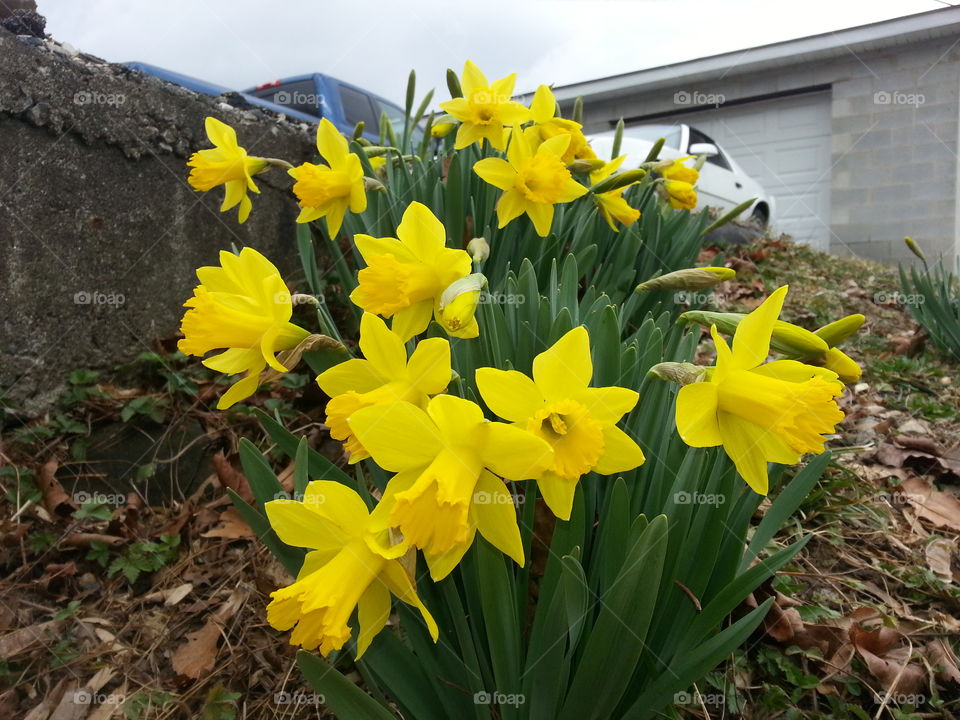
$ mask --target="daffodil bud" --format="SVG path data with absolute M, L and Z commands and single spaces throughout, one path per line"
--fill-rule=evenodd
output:
M 437 122 L 431 126 L 431 136 L 438 139 L 445 137 L 456 127 L 456 124 L 451 122 Z
M 834 347 L 829 349 L 825 354 L 822 361 L 822 366 L 836 373 L 841 381 L 845 383 L 851 383 L 859 381 L 862 371 L 859 365 L 853 360 L 839 349 Z
M 439 322 L 449 334 L 455 337 L 475 337 L 479 334 L 475 317 L 475 313 L 480 300 L 481 289 L 487 285 L 487 279 L 483 274 L 474 273 L 456 281 L 446 288 L 441 296 L 436 315 Z
M 866 319 L 864 315 L 860 314 L 853 314 L 817 329 L 814 334 L 824 340 L 831 349 L 836 346 L 842 341 L 856 333 L 864 323 Z
M 398 153 L 399 151 L 395 148 L 387 146 L 372 145 L 364 148 L 364 151 L 368 158 L 383 156 L 390 152 Z
M 490 256 L 490 247 L 488 241 L 483 237 L 477 237 L 468 242 L 467 251 L 473 259 L 474 263 L 481 264 Z
M 904 238 L 904 242 L 914 255 L 925 262 L 926 260 L 925 256 L 922 250 L 917 242 L 908 236 Z
M 774 325 L 771 341 L 771 347 L 781 353 L 799 358 L 815 358 L 821 360 L 829 348 L 824 340 L 806 329 L 783 321 L 778 320 Z M 724 313 L 705 311 L 689 311 L 680 315 L 678 322 L 682 324 L 696 323 L 706 327 L 716 326 L 719 332 L 726 335 L 734 335 L 740 322 L 745 316 L 739 313 Z
M 379 181 L 373 178 L 365 176 L 363 179 L 365 191 L 369 192 L 378 191 L 385 191 L 385 186 Z
M 640 181 L 646 176 L 647 172 L 642 169 L 636 169 L 614 174 L 595 184 L 590 191 L 596 194 L 600 194 L 619 189 Z
M 605 163 L 601 160 L 596 158 L 584 158 L 575 160 L 566 168 L 576 174 L 588 174 L 604 167 Z
M 707 378 L 708 368 L 688 363 L 664 362 L 653 366 L 648 372 L 648 376 L 654 376 L 666 381 L 674 382 L 682 386 L 702 381 Z
M 736 274 L 733 269 L 724 267 L 703 267 L 699 268 L 689 268 L 676 271 L 657 277 L 640 284 L 635 288 L 636 292 L 646 292 L 664 290 L 694 290 L 710 288 L 720 283 L 734 278 Z
M 463 97 L 463 93 L 459 78 L 453 69 L 448 68 L 446 72 L 446 79 L 449 92 L 452 99 Z
M 365 121 L 361 121 L 356 124 L 353 135 L 353 139 L 359 141 L 363 136 L 365 125 Z

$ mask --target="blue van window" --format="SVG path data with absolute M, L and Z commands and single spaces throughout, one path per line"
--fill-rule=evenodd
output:
M 368 132 L 377 133 L 379 126 L 379 118 L 375 111 L 368 95 L 341 84 L 339 91 L 345 118 L 347 124 L 353 126 L 362 121 L 365 123 L 365 128 Z
M 318 117 L 321 117 L 320 107 L 323 101 L 322 97 L 317 96 L 315 83 L 311 80 L 287 83 L 254 91 L 253 95 L 264 100 Z

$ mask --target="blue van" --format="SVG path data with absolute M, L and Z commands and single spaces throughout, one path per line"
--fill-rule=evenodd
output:
M 327 75 L 316 73 L 287 78 L 245 89 L 244 93 L 312 116 L 314 121 L 325 117 L 347 136 L 352 134 L 358 122 L 364 122 L 364 136 L 372 142 L 379 142 L 380 113 L 386 113 L 398 136 L 402 135 L 405 115 L 402 108 L 386 99 L 356 86 Z M 422 138 L 422 128 L 414 128 L 413 141 L 415 148 Z

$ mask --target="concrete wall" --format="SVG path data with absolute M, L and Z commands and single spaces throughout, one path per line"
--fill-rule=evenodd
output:
M 71 369 L 112 367 L 152 348 L 152 341 L 176 333 L 184 300 L 191 294 L 197 266 L 215 263 L 219 250 L 248 245 L 258 248 L 285 270 L 297 267 L 294 237 L 296 208 L 288 176 L 276 171 L 257 177 L 263 194 L 254 197 L 254 210 L 246 225 L 236 223 L 236 210 L 221 215 L 222 188 L 203 195 L 188 187 L 185 160 L 195 150 L 209 146 L 203 127 L 206 115 L 214 115 L 236 127 L 240 140 L 252 153 L 300 162 L 316 154 L 308 127 L 241 110 L 38 39 L 25 40 L 0 29 L 0 374 L 0 396 L 31 411 L 43 410 L 56 397 Z
M 840 49 L 830 59 L 806 60 L 746 73 L 731 65 L 721 76 L 685 77 L 680 83 L 640 88 L 633 94 L 606 100 L 585 99 L 584 119 L 588 132 L 611 128 L 610 120 L 663 114 L 680 122 L 689 106 L 677 103 L 677 91 L 724 97 L 724 102 L 827 85 L 831 93 L 832 164 L 822 169 L 831 184 L 831 251 L 894 263 L 914 260 L 901 241 L 906 234 L 918 240 L 932 257 L 942 254 L 952 262 L 960 255 L 960 229 L 958 225 L 958 120 L 960 116 L 960 47 L 955 36 L 907 43 L 897 47 L 868 52 Z

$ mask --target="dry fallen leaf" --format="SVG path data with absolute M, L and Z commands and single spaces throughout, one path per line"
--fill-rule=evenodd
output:
M 925 547 L 924 551 L 928 566 L 933 573 L 939 578 L 945 582 L 952 582 L 953 578 L 953 573 L 951 565 L 951 559 L 956 547 L 956 543 L 945 538 L 935 538 Z
M 900 485 L 900 491 L 914 509 L 919 518 L 928 520 L 938 527 L 947 527 L 960 532 L 960 500 L 951 494 L 936 490 L 925 480 L 914 476 Z
M 231 489 L 235 492 L 245 501 L 252 504 L 254 503 L 254 496 L 245 475 L 234 467 L 221 450 L 214 455 L 212 459 L 218 480 L 223 487 Z
M 43 504 L 47 511 L 53 516 L 65 517 L 69 515 L 76 509 L 76 505 L 65 491 L 56 476 L 59 465 L 59 461 L 55 458 L 51 458 L 40 468 L 36 482 L 42 494 Z
M 209 619 L 201 629 L 187 634 L 188 640 L 175 651 L 172 658 L 172 665 L 175 672 L 179 675 L 192 679 L 196 679 L 213 669 L 217 652 L 217 642 L 220 636 L 220 625 L 213 619 Z
M 0 658 L 9 659 L 38 643 L 49 643 L 51 638 L 56 635 L 56 631 L 63 622 L 59 620 L 52 620 L 46 622 L 25 627 L 4 635 L 0 637 Z
M 220 516 L 218 525 L 210 530 L 201 534 L 201 537 L 208 538 L 217 538 L 234 539 L 251 538 L 255 537 L 254 533 L 246 522 L 233 507 L 226 509 Z

